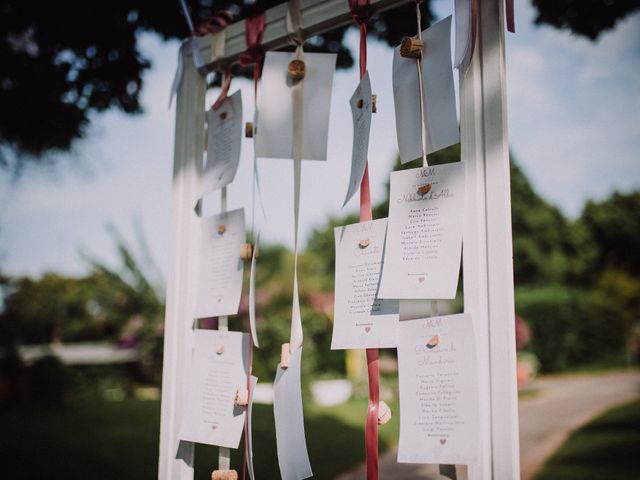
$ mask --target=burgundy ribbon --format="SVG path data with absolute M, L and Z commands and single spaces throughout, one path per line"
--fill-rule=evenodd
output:
M 233 23 L 233 13 L 227 10 L 221 10 L 212 16 L 207 18 L 196 27 L 195 35 L 202 36 L 209 34 L 214 34 L 219 32 L 225 28 L 230 24 Z
M 379 354 L 378 349 L 366 349 L 369 390 L 369 398 L 365 432 L 366 462 L 367 480 L 378 480 L 378 421 L 379 399 Z M 359 56 L 360 78 L 365 75 L 367 63 L 367 46 L 366 42 L 367 28 L 367 23 L 371 17 L 372 11 L 368 0 L 349 0 L 350 11 L 353 18 L 359 26 L 360 34 L 360 47 Z M 372 220 L 372 214 L 368 166 L 367 161 L 360 187 L 360 221 L 363 222 Z
M 245 40 L 247 48 L 239 57 L 240 65 L 245 66 L 254 65 L 254 70 L 253 75 L 256 82 L 261 76 L 261 65 L 264 54 L 264 50 L 262 46 L 262 40 L 265 27 L 265 13 L 263 12 L 255 16 L 245 20 Z
M 223 71 L 222 86 L 221 84 L 222 89 L 219 96 L 214 103 L 212 107 L 213 110 L 216 111 L 221 107 L 223 103 L 227 98 L 229 90 L 231 84 L 232 76 L 231 69 L 229 68 Z
M 510 33 L 515 33 L 515 21 L 514 4 L 514 0 L 505 0 L 505 9 L 507 29 Z

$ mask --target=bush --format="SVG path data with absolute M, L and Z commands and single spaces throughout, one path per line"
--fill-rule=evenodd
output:
M 625 361 L 627 343 L 633 321 L 638 315 L 638 299 L 640 295 L 640 285 L 635 281 L 619 274 L 610 272 L 602 276 L 594 288 L 590 290 L 572 289 L 558 285 L 545 287 L 521 287 L 516 290 L 516 310 L 527 322 L 531 329 L 531 343 L 528 349 L 538 356 L 542 372 L 556 372 L 570 368 L 590 366 L 606 367 L 623 365 Z

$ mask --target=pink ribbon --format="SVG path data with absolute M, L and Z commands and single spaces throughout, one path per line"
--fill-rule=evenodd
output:
M 262 45 L 262 40 L 265 27 L 265 13 L 263 12 L 255 16 L 245 20 L 245 41 L 248 48 L 239 56 L 239 61 L 242 66 L 254 65 L 254 73 L 253 71 L 254 82 L 258 80 L 261 74 L 261 63 L 264 55 L 264 51 Z
M 365 444 L 367 480 L 378 480 L 378 421 L 379 399 L 379 354 L 378 349 L 366 349 L 369 390 L 369 397 L 365 433 Z M 367 47 L 366 43 L 367 23 L 371 16 L 372 11 L 368 0 L 349 0 L 349 5 L 352 16 L 360 28 L 360 47 L 359 56 L 360 78 L 365 75 L 367 63 Z M 372 221 L 372 213 L 368 165 L 367 161 L 360 187 L 360 222 Z
M 232 77 L 231 71 L 232 70 L 228 69 L 223 72 L 222 89 L 219 96 L 214 103 L 212 107 L 215 112 L 220 108 L 227 97 L 231 83 Z

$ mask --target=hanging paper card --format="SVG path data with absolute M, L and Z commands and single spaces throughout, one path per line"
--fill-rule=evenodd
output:
M 366 72 L 351 98 L 350 103 L 353 121 L 353 141 L 351 171 L 347 194 L 343 206 L 347 203 L 358 190 L 363 176 L 367 160 L 372 111 L 372 97 L 370 81 L 368 72 Z
M 241 91 L 238 91 L 226 98 L 218 110 L 210 109 L 207 113 L 208 135 L 206 162 L 203 172 L 199 180 L 199 191 L 200 195 L 219 189 L 230 183 L 234 178 L 239 164 L 243 124 Z
M 460 267 L 463 222 L 464 194 L 464 169 L 461 162 L 451 164 L 391 172 L 389 216 L 384 261 L 378 298 L 421 299 L 455 299 Z
M 232 448 L 238 448 L 244 424 L 246 407 L 236 406 L 234 402 L 238 389 L 246 389 L 247 384 L 249 344 L 248 335 L 244 333 L 212 330 L 196 330 L 192 365 L 189 381 L 188 395 L 181 426 L 180 439 L 195 442 Z
M 240 257 L 240 250 L 245 238 L 244 209 L 237 209 L 224 214 L 216 215 L 202 219 L 201 230 L 196 316 L 198 318 L 237 314 L 241 296 L 243 272 L 243 263 Z
M 256 156 L 274 158 L 292 158 L 293 114 L 291 87 L 291 80 L 288 74 L 288 65 L 294 57 L 294 53 L 278 52 L 267 52 L 263 69 L 258 122 L 256 133 Z M 304 119 L 302 159 L 311 160 L 327 160 L 327 141 L 333 77 L 336 60 L 336 54 L 304 53 L 305 66 L 303 110 Z
M 387 218 L 335 228 L 336 265 L 335 270 L 335 302 L 332 343 L 331 349 L 391 348 L 396 346 L 398 319 L 398 299 L 383 300 L 376 298 L 382 264 Z
M 459 142 L 459 132 L 457 120 L 450 45 L 451 15 L 423 31 L 424 48 L 423 52 L 422 69 L 424 82 L 424 108 L 425 114 L 427 153 L 431 153 Z M 399 47 L 394 50 L 393 65 L 393 87 L 396 121 L 396 130 L 401 162 L 405 163 L 422 156 L 420 99 L 418 75 L 415 59 L 401 57 Z
M 258 378 L 254 376 L 251 376 L 251 382 L 249 396 L 249 401 L 247 415 L 248 415 L 247 426 L 247 447 L 245 453 L 247 465 L 247 469 L 251 480 L 255 479 L 253 460 L 252 437 L 252 418 L 253 400 L 255 388 L 257 384 Z
M 477 360 L 472 321 L 469 314 L 456 315 L 409 320 L 400 322 L 398 345 L 400 416 L 400 435 L 398 453 L 398 462 L 448 464 L 470 464 L 476 461 L 480 442 L 479 421 Z
M 260 232 L 258 232 L 255 237 L 255 243 L 253 247 L 251 258 L 251 263 L 249 281 L 250 282 L 249 289 L 249 321 L 252 340 L 255 347 L 259 349 L 259 342 L 257 337 L 255 300 L 256 294 L 255 288 L 256 266 L 256 257 L 258 253 L 259 246 Z
M 309 461 L 304 428 L 303 411 L 300 380 L 302 347 L 294 350 L 291 354 L 288 368 L 284 369 L 278 364 L 274 387 L 274 412 L 278 461 L 282 480 L 300 480 L 311 477 L 313 475 Z

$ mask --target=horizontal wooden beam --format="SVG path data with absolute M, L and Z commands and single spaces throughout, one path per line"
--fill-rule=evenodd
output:
M 300 6 L 303 35 L 307 38 L 353 23 L 348 4 L 348 0 L 300 0 Z M 213 58 L 215 35 L 207 35 L 198 38 L 198 43 L 205 65 L 203 71 L 212 71 L 222 65 L 236 62 L 238 58 L 247 48 L 245 40 L 245 21 L 241 20 L 227 27 L 224 55 L 214 62 Z M 285 2 L 266 11 L 265 26 L 262 43 L 265 50 L 277 50 L 289 46 L 289 36 L 286 25 L 287 3 Z M 416 0 L 371 0 L 370 5 L 374 12 L 378 13 L 411 3 Z

